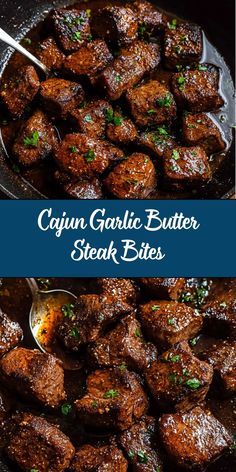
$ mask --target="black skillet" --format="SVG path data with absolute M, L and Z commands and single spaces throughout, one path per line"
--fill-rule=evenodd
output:
M 195 22 L 202 26 L 212 44 L 216 47 L 224 58 L 233 75 L 234 67 L 234 52 L 233 48 L 234 26 L 234 0 L 224 0 L 224 2 L 216 2 L 213 0 L 199 0 L 196 2 L 189 0 L 182 0 L 178 2 L 174 0 L 152 0 L 160 7 L 176 15 Z M 50 2 L 45 0 L 0 0 L 0 26 L 16 39 L 20 39 L 25 36 L 28 30 L 40 19 L 45 17 L 47 11 L 54 7 L 72 3 L 76 1 L 62 0 L 54 0 Z M 32 185 L 14 172 L 7 161 L 3 146 L 0 144 L 0 190 L 7 196 L 11 198 L 22 199 L 33 199 L 46 198 Z M 202 198 L 210 199 L 221 198 L 229 198 L 233 196 L 234 192 L 234 149 L 232 145 L 231 148 L 213 181 L 206 190 Z M 0 77 L 11 51 L 3 43 L 0 43 Z

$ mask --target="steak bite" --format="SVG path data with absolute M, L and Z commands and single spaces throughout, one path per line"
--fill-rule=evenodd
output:
M 100 278 L 97 280 L 98 286 L 103 294 L 109 296 L 120 299 L 127 303 L 131 305 L 136 305 L 138 290 L 134 282 L 129 279 L 119 278 Z
M 36 110 L 34 114 L 23 125 L 17 137 L 12 150 L 14 156 L 23 167 L 30 167 L 38 163 L 50 155 L 55 148 L 58 142 L 58 138 L 57 133 L 54 127 L 50 122 L 45 114 L 41 110 Z
M 130 157 L 116 166 L 110 173 L 104 182 L 109 192 L 114 196 L 121 199 L 144 199 L 155 189 L 157 181 L 155 168 L 151 160 L 147 155 L 140 153 L 133 153 Z
M 151 80 L 135 88 L 128 90 L 126 97 L 131 113 L 137 125 L 142 126 L 146 126 L 160 124 L 172 121 L 176 115 L 176 106 L 173 95 L 172 95 L 167 87 L 156 80 Z
M 201 361 L 193 355 L 187 342 L 183 342 L 173 347 L 161 355 L 161 357 L 154 361 L 147 371 L 145 377 L 149 388 L 158 406 L 163 410 L 183 410 L 185 411 L 191 409 L 195 404 L 203 402 L 208 392 L 213 376 L 213 367 L 206 362 Z
M 134 472 L 162 472 L 163 470 L 162 462 L 157 446 L 157 431 L 155 418 L 150 417 L 144 417 L 143 419 L 135 424 L 129 429 L 121 434 L 119 438 L 119 441 L 122 447 L 125 451 L 131 465 L 131 470 Z
M 224 394 L 231 395 L 236 395 L 236 341 L 228 342 L 230 341 L 224 341 L 213 349 L 206 353 L 206 359 L 213 367 L 216 381 L 220 384 L 221 389 Z
M 84 134 L 68 134 L 58 146 L 55 153 L 55 159 L 61 170 L 70 174 L 76 177 L 85 177 L 87 178 L 102 174 L 109 166 L 110 162 L 123 159 L 124 155 L 123 151 L 108 142 L 92 138 Z
M 154 300 L 140 306 L 140 316 L 141 324 L 148 337 L 162 347 L 169 347 L 181 341 L 187 340 L 192 338 L 201 330 L 203 322 L 202 317 L 197 311 L 183 303 L 179 303 L 175 301 L 166 301 Z
M 90 445 L 83 445 L 75 455 L 71 464 L 70 469 L 71 472 L 95 472 L 93 471 L 102 472 L 126 472 L 128 469 L 128 464 L 122 452 L 118 448 L 113 445 L 94 447 Z
M 207 332 L 211 333 L 212 336 L 226 337 L 230 337 L 231 339 L 236 340 L 236 293 L 234 288 L 232 288 L 227 291 L 223 291 L 212 300 L 210 300 L 207 304 L 203 306 L 204 314 L 204 327 Z
M 168 149 L 172 149 L 176 146 L 176 142 L 165 127 L 162 126 L 155 129 L 155 131 L 147 131 L 141 133 L 138 138 L 138 145 L 146 152 L 151 152 L 152 156 L 159 159 L 163 157 L 164 152 Z
M 110 43 L 115 43 L 119 46 L 125 46 L 131 43 L 137 38 L 138 23 L 136 17 L 131 9 L 127 6 L 106 6 L 98 11 L 91 24 L 92 33 Z
M 0 365 L 1 375 L 4 381 L 24 398 L 36 401 L 46 406 L 52 407 L 56 407 L 65 399 L 64 382 L 64 373 L 62 365 L 62 362 L 50 354 L 41 352 L 38 350 L 31 350 L 23 348 L 16 348 L 4 356 L 1 360 Z
M 167 452 L 176 464 L 186 469 L 197 469 L 204 470 L 208 465 L 216 460 L 232 443 L 230 435 L 223 425 L 212 415 L 210 411 L 206 411 L 197 406 L 192 411 L 185 413 L 167 414 L 162 416 L 159 421 L 160 435 L 164 446 Z
M 199 184 L 204 183 L 211 179 L 212 174 L 207 155 L 203 148 L 199 146 L 194 146 L 192 147 L 178 147 L 174 149 L 166 150 L 163 155 L 164 173 L 164 179 L 168 185 L 181 188 L 195 184 Z
M 32 102 L 38 91 L 40 86 L 40 82 L 36 71 L 33 66 L 24 66 L 17 71 L 17 75 L 5 83 L 1 85 L 0 92 L 0 96 L 2 101 L 6 107 L 13 119 L 20 118 L 23 113 L 28 105 Z
M 63 472 L 69 465 L 75 451 L 68 437 L 59 430 L 59 428 L 51 424 L 41 417 L 37 417 L 25 412 L 20 419 L 16 433 L 13 435 L 7 448 L 7 453 L 11 460 L 13 460 L 23 471 L 31 471 L 36 470 L 42 472 Z
M 84 92 L 80 84 L 62 79 L 58 78 L 52 78 L 41 83 L 40 93 L 40 97 L 45 110 L 48 114 L 54 118 L 66 118 L 68 113 L 79 105 L 84 99 Z
M 146 37 L 146 35 L 154 35 L 158 33 L 163 30 L 166 24 L 167 20 L 166 16 L 149 2 L 145 0 L 138 0 L 131 4 L 131 7 L 135 13 L 138 21 L 139 29 L 139 33 L 141 37 Z
M 108 123 L 106 131 L 107 138 L 112 142 L 118 144 L 125 145 L 135 141 L 137 137 L 137 130 L 135 126 L 131 120 L 127 118 L 122 116 L 122 114 L 118 111 L 113 112 L 112 108 L 108 108 L 106 116 Z
M 88 376 L 87 383 L 87 393 L 80 399 L 75 402 L 78 419 L 85 425 L 93 428 L 103 428 L 114 429 L 122 431 L 132 426 L 132 424 L 144 414 L 145 414 L 148 407 L 148 401 L 145 393 L 135 374 L 126 370 L 115 368 L 104 370 L 98 370 Z
M 58 327 L 57 335 L 68 351 L 78 351 L 82 344 L 83 345 L 95 341 L 102 335 L 105 329 L 112 323 L 123 316 L 131 313 L 132 307 L 123 301 L 110 295 L 101 295 L 88 294 L 79 296 L 73 309 L 65 311 L 65 318 Z
M 38 48 L 36 54 L 39 60 L 46 66 L 50 69 L 55 70 L 60 70 L 62 67 L 63 63 L 65 59 L 65 55 L 63 53 L 58 47 L 56 42 L 53 38 L 49 37 L 40 43 Z
M 145 289 L 156 297 L 162 299 L 168 299 L 177 300 L 179 297 L 184 287 L 185 283 L 185 278 L 141 278 L 140 281 L 142 285 Z
M 99 180 L 95 178 L 90 179 L 92 180 L 84 180 L 78 181 L 74 183 L 68 183 L 64 186 L 64 190 L 65 192 L 70 198 L 83 200 L 86 199 L 95 199 L 95 200 L 104 198 L 103 197 L 103 192 L 102 194 L 101 184 Z
M 72 52 L 77 50 L 86 43 L 91 40 L 90 28 L 88 15 L 85 10 L 71 9 L 60 9 L 52 11 L 51 18 L 54 32 L 59 43 L 62 48 L 65 52 Z
M 0 310 L 0 358 L 4 355 L 10 350 L 17 346 L 22 339 L 23 337 L 23 332 L 18 322 L 13 321 L 5 314 Z
M 67 57 L 64 62 L 64 68 L 67 73 L 77 77 L 84 77 L 88 78 L 92 85 L 96 82 L 96 78 L 99 73 L 113 61 L 113 57 L 108 48 L 106 44 L 103 40 L 97 39 L 80 48 L 80 50 L 73 54 Z
M 191 146 L 201 146 L 205 151 L 209 155 L 214 153 L 221 152 L 226 148 L 226 144 L 222 138 L 220 130 L 213 120 L 204 113 L 190 114 L 192 113 L 186 113 L 183 117 L 183 139 L 186 145 Z
M 106 110 L 109 109 L 109 103 L 104 100 L 96 100 L 91 102 L 83 108 L 79 108 L 71 112 L 70 117 L 77 131 L 79 131 L 93 138 L 104 138 L 105 134 L 106 126 Z
M 203 49 L 202 40 L 202 34 L 201 29 L 198 25 L 185 22 L 173 21 L 170 23 L 168 23 L 168 27 L 165 31 L 164 42 L 164 51 L 165 65 L 167 68 L 174 69 L 176 65 L 190 65 L 199 62 L 201 58 Z
M 183 109 L 193 112 L 204 112 L 217 110 L 224 105 L 224 101 L 219 92 L 219 73 L 218 69 L 210 68 L 206 70 L 188 70 L 184 72 L 173 74 L 171 82 L 172 84 L 172 90 L 178 106 Z
M 128 47 L 121 50 L 119 55 L 110 66 L 105 68 L 98 78 L 98 84 L 107 94 L 111 100 L 117 100 L 122 94 L 140 81 L 144 75 L 149 73 L 155 69 L 160 64 L 160 48 L 157 44 L 149 43 L 145 43 L 144 41 L 136 40 Z
M 145 370 L 157 357 L 157 349 L 152 343 L 145 343 L 142 334 L 140 324 L 133 315 L 129 315 L 120 321 L 116 327 L 103 337 L 99 338 L 94 344 L 90 346 L 88 350 L 89 364 L 99 367 L 120 366 L 125 369 L 127 365 L 129 370 L 140 371 Z

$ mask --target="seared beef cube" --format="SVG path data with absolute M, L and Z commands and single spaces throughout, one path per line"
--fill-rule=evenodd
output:
M 213 366 L 216 380 L 219 383 L 223 393 L 229 395 L 236 395 L 236 342 L 234 341 L 230 342 L 225 340 L 222 344 L 218 345 L 213 349 L 207 352 L 206 358 L 209 363 Z
M 104 100 L 98 100 L 90 103 L 86 106 L 82 108 L 72 111 L 70 115 L 71 119 L 77 130 L 88 135 L 93 138 L 104 138 L 105 134 L 106 126 L 106 116 L 105 118 L 106 111 L 109 107 L 109 103 Z
M 25 167 L 29 167 L 39 163 L 42 160 L 49 156 L 55 148 L 58 142 L 58 138 L 56 130 L 42 111 L 37 110 L 25 123 L 17 137 L 12 150 L 13 154 L 20 164 Z
M 105 184 L 109 192 L 116 197 L 122 199 L 144 199 L 153 191 L 156 185 L 156 172 L 153 164 L 151 160 L 147 155 L 139 153 L 133 153 L 128 159 L 117 165 L 105 180 Z
M 154 70 L 160 64 L 160 47 L 156 44 L 143 42 L 136 40 L 128 47 L 122 49 L 119 56 L 114 61 L 111 66 L 106 67 L 98 78 L 98 83 L 105 91 L 112 100 L 116 100 L 127 90 L 139 82 L 145 74 L 147 74 Z
M 131 305 L 135 305 L 137 300 L 137 296 L 138 290 L 133 281 L 129 279 L 119 278 L 99 278 L 97 282 L 100 289 L 106 295 L 113 296 L 114 298 L 118 298 Z
M 65 399 L 64 382 L 64 370 L 63 372 L 62 362 L 50 354 L 41 352 L 38 350 L 31 350 L 23 348 L 16 348 L 4 356 L 0 363 L 1 374 L 6 383 L 23 397 L 29 400 L 34 400 L 44 405 L 52 407 L 56 407 Z
M 70 198 L 83 200 L 84 199 L 102 199 L 103 197 L 101 186 L 101 184 L 99 180 L 95 178 L 94 178 L 90 180 L 86 180 L 78 181 L 75 183 L 71 183 L 64 185 L 64 189 L 66 193 Z
M 84 46 L 77 52 L 67 57 L 64 63 L 64 68 L 66 72 L 73 75 L 77 77 L 87 77 L 93 85 L 95 83 L 97 75 L 107 66 L 110 64 L 113 59 L 113 57 L 104 41 L 98 39 Z
M 11 408 L 12 404 L 12 397 L 10 397 L 8 392 L 1 386 L 0 387 L 0 426 L 3 419 L 4 420 L 7 416 Z
M 133 12 L 129 7 L 117 6 L 106 6 L 98 11 L 98 12 L 91 24 L 92 33 L 99 37 L 101 37 L 106 41 L 111 43 L 115 43 L 119 46 L 124 46 L 129 44 L 137 38 L 137 34 L 138 24 L 135 16 Z
M 220 108 L 225 103 L 218 90 L 219 86 L 219 72 L 215 70 L 208 70 L 204 71 L 200 70 L 188 70 L 184 72 L 173 74 L 172 79 L 172 89 L 176 100 L 179 107 L 194 112 L 214 111 Z
M 87 42 L 91 40 L 90 28 L 88 15 L 85 10 L 69 9 L 60 9 L 52 11 L 52 20 L 53 24 L 54 32 L 58 41 L 60 45 L 66 52 L 70 52 L 78 50 L 82 46 Z
M 164 50 L 165 64 L 167 68 L 174 69 L 176 65 L 190 65 L 199 62 L 201 58 L 203 49 L 202 42 L 202 36 L 201 29 L 198 25 L 184 22 L 177 21 L 176 26 L 173 22 L 168 24 L 170 26 L 165 30 L 164 45 Z
M 16 432 L 11 439 L 10 443 L 7 448 L 7 454 L 23 471 L 31 471 L 36 470 L 42 472 L 63 472 L 69 465 L 75 451 L 68 437 L 59 430 L 59 428 L 51 424 L 41 417 L 37 417 L 25 412 L 19 421 L 18 427 Z
M 156 427 L 156 422 L 154 418 L 150 417 L 144 417 L 143 419 L 121 434 L 119 439 L 122 447 L 125 451 L 131 464 L 131 470 L 134 472 L 162 472 L 163 470 L 162 461 L 158 451 L 156 438 L 157 434 Z
M 96 471 L 101 472 L 126 472 L 128 467 L 127 462 L 122 453 L 118 448 L 112 445 L 96 447 L 89 445 L 83 445 L 80 449 L 75 455 L 70 468 L 70 472 L 92 472 Z
M 41 84 L 40 93 L 40 97 L 46 112 L 54 118 L 65 118 L 69 112 L 78 106 L 84 99 L 84 92 L 80 84 L 62 79 L 57 78 L 53 78 L 47 80 Z
M 223 425 L 212 415 L 210 411 L 205 411 L 199 407 L 195 407 L 191 412 L 180 414 L 181 413 L 163 415 L 159 420 L 160 434 L 165 448 L 169 456 L 173 459 L 175 463 L 186 469 L 196 469 L 204 470 L 210 463 L 215 461 L 232 443 L 230 435 Z
M 17 73 L 16 78 L 12 78 L 7 82 L 2 85 L 0 89 L 0 96 L 2 100 L 8 111 L 14 119 L 20 118 L 26 108 L 32 101 L 36 95 L 39 89 L 40 85 L 39 79 L 37 74 L 33 66 L 23 66 Z
M 194 114 L 186 113 L 183 118 L 183 139 L 185 143 L 189 146 L 193 146 L 198 145 L 204 149 L 207 154 L 212 154 L 217 152 L 221 152 L 225 149 L 226 145 L 222 137 L 220 130 L 217 126 L 212 119 L 210 119 L 207 115 L 202 113 Z
M 179 298 L 180 294 L 184 287 L 185 283 L 185 278 L 141 278 L 140 281 L 143 287 L 158 298 L 163 299 L 169 299 L 176 300 Z
M 176 117 L 176 106 L 173 95 L 172 95 L 167 87 L 156 80 L 150 80 L 150 81 L 128 91 L 126 97 L 133 117 L 137 125 L 141 126 L 145 126 L 165 123 L 166 122 L 170 122 Z
M 178 147 L 174 149 L 165 151 L 163 156 L 164 168 L 164 178 L 170 186 L 182 188 L 187 185 L 188 186 L 195 184 L 200 184 L 206 182 L 212 178 L 212 174 L 207 155 L 203 148 L 199 146 L 193 147 Z
M 20 326 L 17 322 L 13 321 L 5 314 L 0 310 L 0 357 L 1 357 L 9 351 L 9 350 L 14 348 L 20 342 L 23 337 L 23 332 Z
M 65 136 L 64 140 L 59 145 L 55 153 L 55 158 L 60 169 L 76 177 L 84 177 L 88 178 L 92 176 L 102 174 L 107 168 L 111 161 L 121 160 L 124 156 L 124 152 L 113 145 L 105 141 L 95 139 L 83 134 L 70 134 Z
M 137 131 L 135 126 L 130 119 L 123 117 L 121 113 L 117 110 L 114 114 L 112 109 L 108 108 L 106 113 L 106 117 L 108 122 L 106 133 L 108 139 L 112 142 L 118 144 L 122 144 L 126 145 L 136 140 L 137 136 Z
M 178 344 L 168 351 L 162 354 L 160 358 L 153 362 L 151 366 L 147 371 L 145 377 L 149 388 L 155 400 L 160 408 L 168 411 L 174 408 L 177 410 L 189 410 L 196 404 L 204 401 L 212 381 L 213 373 L 213 367 L 206 362 L 201 361 L 193 355 L 186 341 Z
M 104 428 L 120 430 L 124 430 L 130 427 L 134 422 L 145 414 L 148 406 L 148 401 L 145 393 L 135 374 L 123 369 L 115 368 L 104 370 L 98 370 L 88 376 L 87 383 L 87 393 L 75 403 L 77 412 L 78 418 L 84 425 L 94 428 Z
M 43 41 L 40 44 L 36 54 L 39 60 L 50 69 L 54 70 L 58 70 L 61 69 L 65 59 L 65 55 L 63 53 L 58 47 L 56 41 L 52 38 L 48 38 Z
M 207 303 L 203 308 L 204 312 L 204 328 L 210 333 L 214 336 L 225 337 L 229 337 L 236 340 L 236 292 L 234 288 L 232 288 L 227 291 L 223 291 L 216 297 L 212 300 Z
M 168 347 L 181 341 L 191 339 L 201 330 L 203 322 L 202 317 L 197 311 L 183 303 L 179 303 L 175 301 L 166 301 L 154 300 L 140 306 L 140 317 L 141 323 L 148 337 L 159 344 L 163 347 Z
M 138 139 L 138 143 L 145 152 L 150 152 L 154 157 L 161 158 L 167 149 L 171 149 L 176 146 L 176 142 L 168 132 L 165 127 L 159 127 L 154 131 L 150 131 L 141 133 Z
M 103 334 L 105 328 L 121 317 L 132 312 L 132 307 L 123 301 L 110 295 L 96 295 L 90 294 L 88 295 L 82 295 L 78 298 L 73 310 L 72 316 L 70 318 L 66 317 L 60 324 L 57 332 L 60 339 L 66 348 L 71 351 L 78 351 L 80 346 L 96 340 Z
M 145 37 L 150 34 L 153 35 L 163 30 L 165 26 L 167 21 L 166 16 L 149 2 L 145 0 L 136 0 L 131 6 L 135 13 L 138 21 L 139 27 L 139 34 L 141 37 Z
M 157 358 L 157 351 L 155 346 L 150 343 L 145 343 L 142 335 L 140 323 L 135 318 L 133 315 L 129 315 L 119 322 L 119 323 L 116 327 L 103 337 L 99 338 L 98 341 L 91 346 L 88 351 L 89 360 L 89 364 L 99 367 L 120 366 L 125 369 L 127 365 L 129 370 L 144 370 Z

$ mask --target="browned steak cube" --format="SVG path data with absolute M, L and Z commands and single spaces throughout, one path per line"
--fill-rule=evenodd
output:
M 140 324 L 133 315 L 129 315 L 120 321 L 116 327 L 103 337 L 99 338 L 97 342 L 90 346 L 88 350 L 89 364 L 99 367 L 120 366 L 125 369 L 127 365 L 129 370 L 140 371 L 144 370 L 157 358 L 157 349 L 153 344 L 144 342 Z
M 201 58 L 203 49 L 201 28 L 198 25 L 174 20 L 174 22 L 168 23 L 168 26 L 165 31 L 164 44 L 164 50 L 165 66 L 171 69 L 174 69 L 176 65 L 190 65 L 199 62 Z
M 212 174 L 207 155 L 203 148 L 199 146 L 195 146 L 193 147 L 179 147 L 170 150 L 166 150 L 163 155 L 164 171 L 164 178 L 167 184 L 170 186 L 182 188 L 196 184 L 204 183 L 211 179 Z
M 25 471 L 56 472 L 63 472 L 69 465 L 75 451 L 68 437 L 59 430 L 59 428 L 51 424 L 41 417 L 37 417 L 25 412 L 19 421 L 18 428 L 16 432 L 11 439 L 10 443 L 7 448 L 7 454 L 21 469 Z
M 168 130 L 163 126 L 157 128 L 153 131 L 142 132 L 139 136 L 138 141 L 138 145 L 146 152 L 150 152 L 154 158 L 161 158 L 166 150 L 174 148 L 176 146 L 176 142 L 173 137 L 169 134 Z
M 176 300 L 179 298 L 180 294 L 184 287 L 185 283 L 185 278 L 141 278 L 140 281 L 143 287 L 158 298 L 163 299 L 169 299 Z
M 88 376 L 87 383 L 87 393 L 75 403 L 77 412 L 78 419 L 85 425 L 93 428 L 104 428 L 120 430 L 124 430 L 130 427 L 134 422 L 145 414 L 148 406 L 148 401 L 145 393 L 135 374 L 123 369 L 115 368 L 104 370 L 98 370 Z
M 8 384 L 23 397 L 29 400 L 33 400 L 39 402 L 44 405 L 52 407 L 56 407 L 65 399 L 64 382 L 64 372 L 62 366 L 62 362 L 50 354 L 41 352 L 38 350 L 31 350 L 23 348 L 16 348 L 4 356 L 1 361 L 0 364 L 1 373 L 4 380 Z
M 183 342 L 171 348 L 170 350 L 163 353 L 161 357 L 154 361 L 147 371 L 145 377 L 149 388 L 153 396 L 159 407 L 163 410 L 171 411 L 174 407 L 175 410 L 189 410 L 196 404 L 204 401 L 212 381 L 213 373 L 213 367 L 206 362 L 201 361 L 192 354 L 187 342 Z
M 202 317 L 197 311 L 183 303 L 179 303 L 175 301 L 166 301 L 154 300 L 140 306 L 140 318 L 142 326 L 148 337 L 159 344 L 163 347 L 168 347 L 181 341 L 190 339 L 196 335 L 201 330 L 203 322 Z
M 236 292 L 235 288 L 231 288 L 226 291 L 224 290 L 216 297 L 208 302 L 203 308 L 204 312 L 204 327 L 206 331 L 210 333 L 214 336 L 225 337 L 229 337 L 236 340 Z
M 130 46 L 121 50 L 120 54 L 111 65 L 105 68 L 98 78 L 98 85 L 103 88 L 111 100 L 116 100 L 127 90 L 139 82 L 144 75 L 147 74 L 156 68 L 160 62 L 160 48 L 157 44 L 149 43 L 137 40 L 133 42 Z
M 74 199 L 78 199 L 82 200 L 87 199 L 102 199 L 103 197 L 102 189 L 101 188 L 101 184 L 99 180 L 95 178 L 94 178 L 90 180 L 86 180 L 78 181 L 75 183 L 69 183 L 65 185 L 64 186 L 64 190 L 69 197 Z
M 186 113 L 183 117 L 183 139 L 187 146 L 194 146 L 198 145 L 202 147 L 208 155 L 219 152 L 221 152 L 225 149 L 226 145 L 222 137 L 220 130 L 213 120 L 204 113 L 190 114 L 192 113 Z
M 89 21 L 89 17 L 85 10 L 71 9 L 59 9 L 53 11 L 51 16 L 53 25 L 54 32 L 59 43 L 65 52 L 70 52 L 78 50 L 82 46 L 87 42 L 91 40 L 90 28 Z
M 127 118 L 122 116 L 122 113 L 118 110 L 114 112 L 110 106 L 106 112 L 106 118 L 108 123 L 106 131 L 106 135 L 109 140 L 117 144 L 122 144 L 126 145 L 136 140 L 137 136 L 137 130 L 135 126 L 131 120 Z
M 2 100 L 8 111 L 14 119 L 20 118 L 24 112 L 26 108 L 32 101 L 36 95 L 39 89 L 40 85 L 39 79 L 37 74 L 33 66 L 23 66 L 17 73 L 16 77 L 11 78 L 8 82 L 2 84 L 0 88 L 0 96 Z
M 213 366 L 216 380 L 219 383 L 223 393 L 229 395 L 236 395 L 236 341 L 224 341 L 213 349 L 206 353 L 206 358 L 209 363 Z
M 159 421 L 160 433 L 164 446 L 168 454 L 173 459 L 175 463 L 188 470 L 197 469 L 204 470 L 209 464 L 215 460 L 232 444 L 232 440 L 228 432 L 222 424 L 212 415 L 210 411 L 205 411 L 198 406 L 191 411 L 186 413 L 167 414 L 162 416 Z
M 136 15 L 138 21 L 139 27 L 139 35 L 142 37 L 146 37 L 146 35 L 158 33 L 163 30 L 166 24 L 167 19 L 165 15 L 159 10 L 149 2 L 145 0 L 138 0 L 131 4 L 131 7 L 134 11 Z
M 0 357 L 7 353 L 9 350 L 14 348 L 20 342 L 23 337 L 23 332 L 18 322 L 13 321 L 5 314 L 0 310 Z
M 219 92 L 219 74 L 218 70 L 188 70 L 184 72 L 173 74 L 171 82 L 172 82 L 172 90 L 179 107 L 194 112 L 215 111 L 224 105 L 224 101 Z
M 107 66 L 110 64 L 113 59 L 113 57 L 104 41 L 97 39 L 88 44 L 75 53 L 67 57 L 64 63 L 64 68 L 66 72 L 73 75 L 77 77 L 87 77 L 93 85 L 95 83 L 97 75 Z
M 70 174 L 76 177 L 84 177 L 88 178 L 92 176 L 102 174 L 108 167 L 111 161 L 121 160 L 124 156 L 123 151 L 108 142 L 92 138 L 84 134 L 70 134 L 65 136 L 64 140 L 58 146 L 55 153 L 55 159 L 61 170 Z
M 90 294 L 88 295 L 81 295 L 77 300 L 75 306 L 71 309 L 67 308 L 65 312 L 65 318 L 58 327 L 57 333 L 60 340 L 69 351 L 78 351 L 80 346 L 97 340 L 103 333 L 105 328 L 118 319 L 125 315 L 129 314 L 133 310 L 132 307 L 123 301 L 110 295 L 96 295 Z
M 106 126 L 106 110 L 109 109 L 109 103 L 104 100 L 97 100 L 91 102 L 83 108 L 79 108 L 71 112 L 70 117 L 74 126 L 79 131 L 88 135 L 93 138 L 104 138 L 105 134 Z
M 62 67 L 65 59 L 65 55 L 63 53 L 58 47 L 56 42 L 53 38 L 49 37 L 40 43 L 38 48 L 36 54 L 39 60 L 50 69 L 55 70 L 60 70 Z
M 128 159 L 117 165 L 105 180 L 105 184 L 109 192 L 114 196 L 120 199 L 144 199 L 153 191 L 156 186 L 157 181 L 155 168 L 151 160 L 147 155 L 139 153 L 133 153 Z
M 78 106 L 84 99 L 84 92 L 80 84 L 62 79 L 58 78 L 53 78 L 41 83 L 40 93 L 40 97 L 45 110 L 48 114 L 54 118 L 65 118 L 69 112 Z
M 92 21 L 91 26 L 92 31 L 96 36 L 101 37 L 106 41 L 110 43 L 115 43 L 119 46 L 124 46 L 129 44 L 137 38 L 138 23 L 136 17 L 131 9 L 127 6 L 119 6 L 107 6 L 99 10 L 97 14 Z
M 13 154 L 20 164 L 25 167 L 29 167 L 39 163 L 42 160 L 49 156 L 55 148 L 58 142 L 58 136 L 54 126 L 50 122 L 45 114 L 38 109 L 23 125 L 20 132 L 17 137 L 12 150 Z
M 124 449 L 131 465 L 131 470 L 134 472 L 163 472 L 163 466 L 157 446 L 157 431 L 155 418 L 149 417 L 144 417 L 143 419 L 135 424 L 129 429 L 121 434 L 119 440 L 123 449 Z
M 75 455 L 70 468 L 70 472 L 95 472 L 93 471 L 102 472 L 126 472 L 128 468 L 128 464 L 121 451 L 116 447 L 112 445 L 96 447 L 89 445 L 83 445 Z
M 176 116 L 176 106 L 173 95 L 172 95 L 167 87 L 156 80 L 150 80 L 150 81 L 128 91 L 126 96 L 131 113 L 137 125 L 142 126 L 146 126 L 160 124 L 167 122 L 171 122 Z
M 129 279 L 119 278 L 99 278 L 97 282 L 100 289 L 105 295 L 114 296 L 112 297 L 121 299 L 127 303 L 131 305 L 136 305 L 137 297 L 138 293 L 138 289 L 134 283 L 134 282 Z

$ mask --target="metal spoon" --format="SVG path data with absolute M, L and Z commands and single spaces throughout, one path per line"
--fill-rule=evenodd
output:
M 42 70 L 46 76 L 46 77 L 50 75 L 50 69 L 47 67 L 33 55 L 26 49 L 23 47 L 9 35 L 2 29 L 0 27 L 0 40 L 1 40 L 22 54 L 26 57 Z
M 65 369 L 70 370 L 81 369 L 81 361 L 77 358 L 65 352 L 65 351 L 56 340 L 55 333 L 56 326 L 63 318 L 62 306 L 69 304 L 73 305 L 76 299 L 76 296 L 67 290 L 57 289 L 46 291 L 39 289 L 36 280 L 33 278 L 26 278 L 31 291 L 33 300 L 29 316 L 29 323 L 32 335 L 37 345 L 41 351 L 50 353 L 62 360 Z

